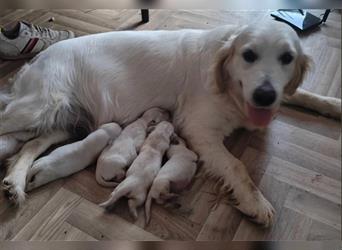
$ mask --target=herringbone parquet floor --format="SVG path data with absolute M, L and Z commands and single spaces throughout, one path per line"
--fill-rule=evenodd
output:
M 224 203 L 214 206 L 215 194 L 213 181 L 198 177 L 190 189 L 183 193 L 179 201 L 181 208 L 175 209 L 154 205 L 151 224 L 144 228 L 142 213 L 137 222 L 133 222 L 128 214 L 125 202 L 121 201 L 112 213 L 106 213 L 96 204 L 105 200 L 112 190 L 96 185 L 93 166 L 68 178 L 51 183 L 28 194 L 27 201 L 23 207 L 17 209 L 9 205 L 2 193 L 0 195 L 0 240 L 101 240 L 116 239 L 139 240 L 264 240 L 316 240 L 341 239 L 341 126 L 340 122 L 325 118 L 314 113 L 291 107 L 282 107 L 277 117 L 268 130 L 261 132 L 248 132 L 240 130 L 227 139 L 227 147 L 245 163 L 252 177 L 259 185 L 265 195 L 277 209 L 276 225 L 269 229 L 262 229 L 244 219 L 239 212 Z M 18 20 L 26 20 L 36 24 L 57 29 L 71 29 L 78 35 L 116 30 L 133 29 L 139 30 L 148 29 L 210 28 L 224 24 L 246 24 L 258 18 L 270 18 L 268 12 L 238 12 L 206 10 L 196 11 L 152 10 L 149 24 L 137 25 L 140 20 L 140 10 L 0 10 L 0 26 L 6 25 Z M 307 89 L 320 94 L 341 98 L 341 13 L 334 11 L 325 25 L 311 33 L 301 37 L 307 51 L 314 58 L 315 66 L 303 85 Z M 8 79 L 25 61 L 6 62 L 0 61 L 0 84 Z M 47 22 L 52 17 L 56 18 L 54 22 Z M 3 168 L 0 176 L 4 176 Z

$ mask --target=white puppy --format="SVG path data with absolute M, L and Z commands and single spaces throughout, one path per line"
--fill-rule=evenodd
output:
M 169 160 L 164 165 L 159 172 L 157 176 L 154 180 L 152 186 L 150 190 L 145 204 L 146 222 L 148 223 L 150 220 L 150 211 L 152 200 L 155 199 L 158 204 L 163 204 L 167 200 L 177 195 L 174 193 L 178 193 L 184 190 L 190 183 L 196 172 L 197 168 L 197 164 L 198 156 L 193 152 L 187 148 L 185 142 L 176 135 L 172 136 L 171 145 L 167 152 L 167 156 Z
M 36 138 L 25 143 L 19 152 L 9 159 L 9 164 L 7 174 L 8 175 L 4 178 L 2 188 L 10 201 L 17 205 L 21 205 L 25 199 L 25 193 L 26 179 L 29 169 L 34 161 L 36 159 L 51 146 L 58 143 L 62 142 L 66 140 L 70 137 L 68 133 L 63 131 L 55 131 L 48 134 L 44 134 Z
M 118 185 L 112 193 L 110 198 L 104 203 L 100 204 L 100 206 L 107 208 L 111 206 L 122 197 L 125 196 L 129 199 L 128 202 L 129 209 L 134 218 L 137 219 L 137 207 L 142 205 L 146 198 L 148 190 L 149 189 L 161 166 L 162 158 L 165 152 L 169 148 L 170 138 L 174 131 L 173 125 L 168 122 L 164 121 L 159 123 L 147 138 L 141 149 L 141 151 L 129 169 L 128 168 L 126 179 Z
M 151 125 L 156 124 L 164 120 L 169 120 L 169 113 L 159 108 L 152 108 L 145 112 L 142 117 L 126 127 L 118 138 L 114 141 L 113 145 L 109 145 L 101 154 L 97 162 L 96 173 L 96 179 L 99 184 L 105 186 L 115 186 L 125 178 L 127 168 L 130 166 L 136 157 L 146 137 L 146 131 L 148 126 Z
M 83 169 L 96 160 L 96 159 L 103 149 L 107 146 L 109 141 L 114 139 L 121 133 L 121 129 L 119 125 L 115 123 L 109 123 L 103 125 L 94 132 L 88 135 L 85 139 L 57 148 L 48 155 L 37 160 L 33 164 L 28 174 L 28 181 L 27 190 L 31 190 L 56 179 L 64 177 Z

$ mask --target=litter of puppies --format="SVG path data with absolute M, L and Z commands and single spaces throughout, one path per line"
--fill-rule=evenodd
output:
M 130 124 L 126 127 L 115 141 L 104 150 L 97 161 L 96 172 L 96 179 L 99 184 L 105 186 L 117 186 L 125 177 L 126 170 L 130 166 L 140 150 L 145 139 L 148 126 L 156 124 L 161 121 L 170 119 L 168 113 L 158 108 L 153 108 L 146 111 L 141 118 Z
M 154 179 L 157 175 L 161 167 L 162 159 L 163 155 L 170 145 L 170 138 L 174 130 L 174 129 L 171 123 L 164 121 L 157 125 L 147 138 L 143 145 L 139 154 L 126 173 L 126 177 L 115 189 L 108 200 L 100 205 L 101 206 L 107 208 L 113 205 L 121 197 L 125 196 L 129 199 L 128 202 L 129 209 L 132 215 L 135 219 L 138 217 L 137 208 L 143 204 L 146 199 L 148 191 Z
M 25 191 L 29 191 L 60 178 L 68 176 L 83 169 L 91 164 L 96 162 L 96 169 L 95 178 L 99 185 L 115 188 L 107 201 L 103 202 L 100 206 L 109 209 L 120 199 L 124 197 L 128 198 L 128 207 L 133 218 L 137 220 L 139 207 L 145 207 L 145 221 L 149 223 L 152 204 L 154 200 L 159 204 L 164 204 L 174 198 L 189 185 L 196 172 L 198 159 L 197 155 L 186 147 L 186 142 L 176 134 L 173 126 L 170 122 L 170 116 L 168 112 L 159 108 L 150 108 L 140 118 L 123 128 L 115 123 L 109 123 L 101 126 L 82 140 L 65 145 L 57 148 L 47 155 L 39 158 L 37 157 L 49 146 L 60 141 L 66 140 L 71 135 L 65 134 L 55 134 L 56 139 L 51 141 L 43 136 L 35 138 L 35 134 L 28 132 L 17 133 L 0 136 L 0 163 L 9 158 L 9 164 L 17 164 L 21 161 L 30 161 L 28 169 L 24 168 L 27 173 L 26 188 L 24 177 L 20 180 L 20 190 L 13 190 L 12 180 L 8 180 L 8 186 L 2 188 L 12 196 L 9 200 L 20 205 L 25 201 Z M 163 166 L 163 156 L 166 155 L 167 161 Z M 26 160 L 28 154 L 32 156 Z M 28 139 L 32 140 L 25 143 Z

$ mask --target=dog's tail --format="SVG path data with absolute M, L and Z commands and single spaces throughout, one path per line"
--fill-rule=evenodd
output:
M 288 104 L 295 105 L 315 111 L 325 116 L 333 118 L 341 121 L 341 99 L 330 97 L 323 96 L 312 93 L 307 91 L 303 89 L 297 89 L 294 95 L 290 96 L 284 96 L 283 103 Z
M 5 109 L 6 106 L 14 99 L 14 95 L 12 93 L 10 89 L 6 84 L 5 86 L 1 87 L 0 90 L 0 111 Z

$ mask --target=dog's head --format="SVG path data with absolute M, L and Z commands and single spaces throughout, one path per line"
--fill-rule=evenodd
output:
M 279 107 L 283 94 L 292 95 L 295 91 L 302 81 L 309 67 L 310 60 L 308 56 L 303 53 L 298 36 L 292 28 L 285 24 L 273 21 L 270 21 L 242 28 L 233 35 L 224 43 L 217 53 L 213 66 L 214 79 L 213 83 L 215 90 L 221 93 L 227 93 L 240 107 L 247 119 L 256 127 L 266 127 Z

